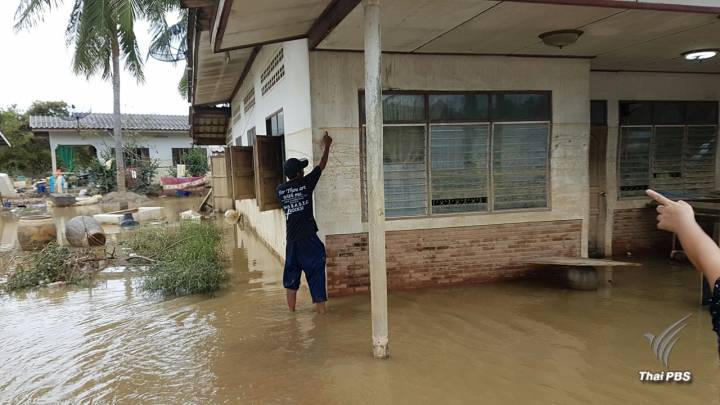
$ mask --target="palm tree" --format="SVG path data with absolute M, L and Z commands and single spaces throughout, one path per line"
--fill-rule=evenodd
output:
M 115 144 L 118 192 L 122 193 L 126 191 L 124 158 L 121 123 L 120 98 L 120 88 L 121 60 L 124 60 L 125 69 L 139 82 L 144 82 L 143 64 L 134 30 L 136 21 L 143 18 L 148 20 L 154 28 L 165 23 L 165 14 L 179 8 L 179 0 L 72 0 L 73 4 L 65 34 L 67 45 L 75 47 L 72 64 L 73 72 L 88 78 L 97 74 L 106 80 L 111 79 L 113 87 L 113 133 Z M 42 22 L 45 14 L 62 4 L 64 0 L 21 0 L 15 15 L 15 30 L 28 29 Z

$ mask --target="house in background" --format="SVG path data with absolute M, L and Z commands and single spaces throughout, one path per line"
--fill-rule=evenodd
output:
M 113 121 L 112 114 L 92 113 L 82 118 L 69 120 L 60 117 L 44 116 L 30 116 L 30 126 L 35 135 L 47 135 L 52 152 L 52 168 L 62 167 L 64 171 L 73 171 L 76 162 L 83 157 L 100 158 L 107 156 L 114 157 L 114 140 L 112 136 Z M 169 169 L 182 162 L 185 153 L 194 145 L 189 135 L 189 122 L 187 116 L 175 115 L 122 114 L 123 142 L 133 146 L 138 156 L 157 160 L 160 167 L 158 176 L 166 175 Z
M 645 252 L 669 254 L 670 235 L 655 229 L 655 215 L 642 191 L 649 187 L 681 195 L 709 193 L 718 189 L 717 141 L 720 88 L 720 44 L 720 8 L 714 0 L 622 1 L 618 0 L 430 1 L 402 0 L 315 0 L 302 3 L 246 0 L 182 0 L 191 9 L 189 41 L 191 133 L 198 143 L 228 145 L 235 206 L 280 257 L 285 253 L 285 217 L 275 198 L 275 187 L 282 181 L 281 162 L 286 157 L 306 158 L 318 163 L 324 130 L 335 137 L 330 162 L 315 192 L 315 213 L 328 253 L 328 286 L 331 296 L 369 290 L 367 186 L 364 162 L 378 151 L 366 150 L 364 98 L 367 55 L 363 53 L 367 6 L 380 13 L 381 46 L 384 129 L 383 144 L 387 278 L 389 289 L 490 281 L 517 277 L 532 270 L 531 259 L 543 256 L 607 256 Z

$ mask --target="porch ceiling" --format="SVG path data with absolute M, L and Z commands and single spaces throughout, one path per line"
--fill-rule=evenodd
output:
M 233 49 L 252 46 L 257 44 L 284 40 L 295 39 L 306 36 L 308 32 L 318 18 L 333 0 L 265 0 L 261 1 L 253 0 L 224 0 L 223 14 L 220 18 L 217 37 L 220 43 L 216 45 L 216 49 L 221 50 Z
M 225 52 L 213 53 L 211 46 L 208 31 L 202 31 L 199 35 L 196 75 L 196 80 L 193 81 L 195 88 L 193 93 L 195 105 L 218 103 L 228 102 L 243 71 L 253 52 L 252 48 L 234 50 Z
M 382 3 L 383 51 L 422 53 L 446 53 L 553 56 L 558 57 L 593 57 L 591 68 L 602 70 L 633 70 L 720 73 L 720 57 L 701 63 L 686 61 L 680 54 L 693 49 L 720 48 L 720 21 L 717 14 L 614 7 L 579 6 L 510 1 L 437 0 L 389 0 Z M 358 6 L 319 44 L 318 49 L 363 50 L 363 8 Z M 584 31 L 578 42 L 562 49 L 554 48 L 543 44 L 538 37 L 540 33 L 561 29 L 579 29 Z

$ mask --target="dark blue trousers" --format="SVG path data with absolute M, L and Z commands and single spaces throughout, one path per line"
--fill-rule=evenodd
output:
M 287 243 L 285 263 L 283 279 L 283 284 L 286 289 L 298 290 L 300 285 L 301 272 L 305 271 L 305 277 L 309 287 L 313 303 L 318 303 L 327 301 L 326 285 L 326 276 L 325 272 L 326 258 L 325 247 L 316 234 L 297 241 Z

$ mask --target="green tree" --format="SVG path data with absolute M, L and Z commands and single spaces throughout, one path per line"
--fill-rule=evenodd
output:
M 29 127 L 29 120 L 30 110 L 23 113 L 14 105 L 0 110 L 0 130 L 8 139 L 13 147 L 0 147 L 0 172 L 4 172 L 13 176 L 24 175 L 36 178 L 46 175 L 51 170 L 51 157 L 48 139 L 43 137 L 35 137 Z M 58 111 L 48 111 L 49 116 Z M 32 105 L 41 104 L 43 102 L 37 102 Z
M 64 101 L 34 101 L 30 106 L 26 112 L 27 116 L 69 116 L 69 105 Z
M 179 9 L 179 0 L 72 0 L 73 4 L 65 34 L 68 45 L 74 45 L 74 52 L 72 64 L 73 71 L 88 78 L 99 73 L 104 80 L 111 80 L 113 88 L 113 132 L 115 143 L 117 169 L 117 184 L 119 192 L 126 192 L 120 104 L 120 65 L 122 60 L 127 71 L 139 82 L 144 81 L 143 64 L 135 33 L 135 22 L 142 18 L 149 21 L 154 31 L 166 24 L 165 16 L 168 12 Z M 63 3 L 63 0 L 20 0 L 15 17 L 15 30 L 28 29 L 42 21 L 44 15 Z

